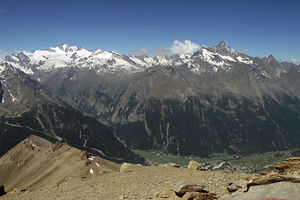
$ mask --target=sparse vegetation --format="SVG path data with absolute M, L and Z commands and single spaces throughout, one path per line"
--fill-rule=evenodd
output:
M 181 166 L 187 166 L 190 160 L 194 160 L 201 163 L 214 163 L 216 165 L 224 161 L 228 162 L 231 166 L 236 167 L 245 167 L 243 168 L 248 169 L 244 171 L 252 172 L 270 171 L 275 163 L 285 160 L 285 159 L 296 155 L 297 152 L 300 152 L 300 150 L 294 149 L 279 151 L 273 151 L 261 153 L 257 153 L 241 156 L 225 153 L 213 153 L 206 157 L 192 156 L 194 155 L 188 156 L 179 156 L 158 151 L 152 150 L 140 150 L 134 149 L 133 151 L 146 159 L 152 163 L 158 165 L 168 163 L 175 163 Z

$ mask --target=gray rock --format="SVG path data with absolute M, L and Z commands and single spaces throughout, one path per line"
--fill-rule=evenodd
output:
M 226 195 L 220 198 L 220 200 L 252 200 L 256 199 L 258 200 L 268 198 L 278 198 L 290 200 L 295 200 L 299 199 L 300 189 L 300 183 L 282 182 L 278 182 L 272 184 L 266 185 L 254 186 L 250 188 L 248 192 L 238 191 L 229 195 Z

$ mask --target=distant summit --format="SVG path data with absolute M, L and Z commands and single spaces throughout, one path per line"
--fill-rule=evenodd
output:
M 213 47 L 215 48 L 217 53 L 219 53 L 223 55 L 230 55 L 232 54 L 237 55 L 239 54 L 226 43 L 223 41 L 222 41 L 217 45 Z

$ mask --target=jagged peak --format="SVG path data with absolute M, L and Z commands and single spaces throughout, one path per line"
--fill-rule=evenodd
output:
M 69 46 L 66 44 L 63 44 L 59 45 L 56 47 L 63 51 L 67 51 L 66 50 Z
M 221 43 L 220 41 L 218 45 L 215 46 L 220 46 L 229 47 L 230 49 L 230 47 L 225 41 L 221 41 Z
M 214 45 L 214 49 L 222 51 L 223 50 L 229 51 L 228 52 L 233 54 L 237 54 L 236 50 L 235 50 L 229 46 L 226 42 L 222 41 L 220 43 L 215 46 Z
M 263 57 L 263 61 L 264 60 L 272 61 L 270 60 L 274 61 L 277 61 L 273 55 L 271 54 L 265 57 Z
M 281 65 L 279 61 L 271 54 L 267 56 L 262 58 L 263 62 L 267 65 L 269 65 L 271 63 L 272 66 L 275 67 L 280 67 Z
M 60 45 L 59 45 L 55 47 L 51 47 L 46 50 L 51 51 L 53 51 L 51 52 L 58 50 L 58 49 L 65 52 L 74 52 L 79 51 L 85 48 L 78 46 L 70 46 L 66 44 L 62 44 Z
M 103 52 L 103 50 L 99 48 L 97 48 L 92 52 L 95 54 Z

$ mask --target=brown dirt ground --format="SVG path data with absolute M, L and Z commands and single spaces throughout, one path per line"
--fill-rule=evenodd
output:
M 178 182 L 183 181 L 186 183 L 199 183 L 205 185 L 205 189 L 220 196 L 227 193 L 227 187 L 228 183 L 238 179 L 245 178 L 249 176 L 248 174 L 233 174 L 216 171 L 203 171 L 193 170 L 185 168 L 181 168 L 147 167 L 136 165 L 130 165 L 128 168 L 121 172 L 113 172 L 101 175 L 84 178 L 67 178 L 62 184 L 44 187 L 31 191 L 20 192 L 19 190 L 14 191 L 0 198 L 9 200 L 14 199 L 19 200 L 56 199 L 62 199 L 66 200 L 77 199 L 101 199 L 105 200 L 126 199 L 155 199 L 155 197 L 159 196 L 158 193 L 168 193 Z M 176 196 L 169 197 L 164 199 L 177 199 Z

